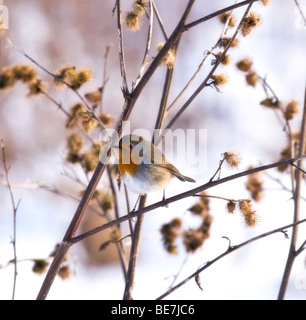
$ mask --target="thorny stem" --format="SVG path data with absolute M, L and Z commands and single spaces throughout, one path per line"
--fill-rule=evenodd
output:
M 297 255 L 297 251 L 296 248 L 298 232 L 298 227 L 297 225 L 293 227 L 291 241 L 287 260 L 282 280 L 278 296 L 278 300 L 283 300 L 285 295 L 288 284 L 291 271 L 294 261 Z M 294 207 L 293 224 L 299 220 L 300 212 L 301 185 L 303 172 L 300 170 L 295 170 L 295 183 L 294 198 L 293 196 L 294 202 Z M 304 104 L 303 115 L 300 134 L 299 149 L 299 156 L 305 153 L 306 129 L 306 87 L 305 89 Z M 296 163 L 299 168 L 303 165 L 301 159 Z
M 212 260 L 209 261 L 205 263 L 200 267 L 192 274 L 179 283 L 175 286 L 157 298 L 156 300 L 161 300 L 185 284 L 189 281 L 194 278 L 200 273 L 211 266 L 212 265 L 219 260 L 231 253 L 249 244 L 258 240 L 279 232 L 285 232 L 283 231 L 289 228 L 294 227 L 295 227 L 299 224 L 306 222 L 306 219 L 304 219 L 293 223 L 279 228 L 265 233 L 250 239 L 244 242 L 234 246 L 231 246 L 230 241 L 227 237 L 223 237 L 229 240 L 229 246 L 226 251 Z

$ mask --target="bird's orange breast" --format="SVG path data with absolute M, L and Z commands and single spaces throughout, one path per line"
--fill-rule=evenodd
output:
M 128 163 L 122 163 L 122 150 L 119 150 L 119 162 L 118 167 L 122 176 L 123 176 L 127 173 L 132 176 L 135 176 L 138 166 L 138 165 L 133 162 L 130 155 L 129 160 L 130 161 L 126 161 L 126 157 L 124 157 L 125 162 L 130 162 Z

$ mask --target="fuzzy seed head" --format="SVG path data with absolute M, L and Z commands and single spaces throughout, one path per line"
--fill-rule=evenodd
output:
M 229 201 L 227 204 L 227 209 L 228 213 L 234 213 L 234 211 L 236 207 L 236 203 L 233 201 Z
M 219 19 L 221 23 L 225 24 L 229 18 L 228 26 L 230 27 L 234 27 L 236 23 L 235 18 L 229 13 L 231 12 L 226 12 L 224 13 L 220 15 L 219 14 Z
M 271 4 L 272 0 L 261 0 L 261 3 L 265 6 L 267 6 Z
M 246 81 L 248 85 L 255 87 L 259 80 L 259 78 L 255 72 L 251 70 L 246 76 Z
M 213 84 L 218 87 L 219 86 L 221 86 L 227 83 L 228 80 L 226 76 L 227 75 L 221 74 L 217 75 L 212 75 L 211 78 L 213 80 Z
M 260 22 L 260 17 L 257 13 L 253 12 L 250 12 L 250 14 L 242 20 L 241 28 L 241 32 L 244 37 L 250 34 L 254 27 L 256 27 Z
M 172 49 L 170 49 L 166 54 L 160 63 L 165 65 L 170 69 L 174 68 L 176 57 L 175 51 Z M 164 44 L 165 43 L 159 43 L 157 46 L 157 51 L 159 51 L 163 48 Z
M 138 14 L 132 11 L 130 11 L 126 13 L 125 20 L 125 24 L 127 29 L 134 32 L 140 30 L 141 26 L 139 16 Z
M 241 163 L 241 159 L 238 153 L 230 152 L 225 152 L 223 155 L 224 158 L 226 162 L 231 169 L 237 169 L 240 163 Z
M 252 61 L 251 61 L 247 58 L 245 58 L 243 59 L 239 61 L 238 61 L 236 65 L 239 70 L 245 72 L 251 71 L 250 70 L 252 65 Z

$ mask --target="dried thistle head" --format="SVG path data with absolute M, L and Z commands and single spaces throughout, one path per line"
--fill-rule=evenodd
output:
M 260 172 L 256 172 L 258 173 L 255 173 L 248 175 L 248 179 L 246 183 L 246 187 L 248 191 L 249 190 L 251 194 L 251 198 L 256 201 L 260 201 L 262 199 L 263 195 L 263 182 L 262 173 Z
M 259 80 L 259 78 L 255 71 L 250 70 L 247 74 L 246 77 L 246 81 L 248 85 L 255 87 Z
M 273 98 L 267 98 L 263 100 L 260 103 L 260 105 L 262 105 L 268 108 L 274 109 L 278 109 L 279 108 L 279 104 L 278 100 L 277 100 Z
M 241 32 L 244 37 L 250 34 L 254 27 L 256 27 L 260 22 L 260 17 L 257 13 L 253 12 L 250 12 L 248 16 L 243 19 L 241 25 Z
M 242 214 L 245 215 L 246 215 L 252 212 L 253 210 L 251 203 L 251 200 L 249 199 L 241 199 L 243 200 L 239 200 L 239 208 Z
M 47 86 L 45 82 L 44 82 L 40 79 L 36 79 L 28 83 L 29 93 L 28 91 L 28 96 L 38 95 L 45 91 Z
M 231 62 L 231 60 L 228 54 L 225 54 L 223 58 L 220 62 L 222 64 L 226 66 L 228 66 Z M 221 50 L 217 55 L 217 57 L 218 57 L 220 58 L 222 54 Z
M 234 201 L 230 201 L 228 202 L 226 208 L 227 206 L 227 211 L 230 213 L 234 213 L 234 211 L 236 207 L 236 203 Z
M 189 230 L 184 232 L 183 235 L 183 243 L 187 252 L 193 253 L 194 252 L 199 248 L 201 247 L 205 239 L 205 237 L 202 232 L 195 229 L 189 229 Z
M 139 16 L 136 12 L 130 11 L 126 13 L 125 18 L 125 25 L 127 29 L 134 32 L 140 30 L 141 26 L 141 22 Z
M 96 91 L 89 92 L 84 95 L 87 100 L 91 103 L 95 105 L 101 104 L 101 102 L 102 94 L 100 90 L 96 90 Z
M 172 69 L 173 68 L 175 64 L 176 56 L 175 50 L 171 49 L 166 53 L 166 54 L 160 63 L 165 65 L 170 69 Z M 163 48 L 164 44 L 165 43 L 159 43 L 157 46 L 157 51 L 159 51 Z
M 12 72 L 14 77 L 16 80 L 20 80 L 26 83 L 35 79 L 37 75 L 36 71 L 30 66 L 25 64 L 15 64 L 12 68 Z
M 248 214 L 243 216 L 245 225 L 247 227 L 254 227 L 258 224 L 259 220 L 259 219 L 255 211 L 252 211 L 252 212 Z
M 229 12 L 226 12 L 224 13 L 220 15 L 219 14 L 219 19 L 221 23 L 225 24 L 229 18 L 228 26 L 230 27 L 234 27 L 236 23 L 234 16 Z
M 227 75 L 221 74 L 217 75 L 212 75 L 211 78 L 213 80 L 212 84 L 217 87 L 220 86 L 224 85 L 226 84 L 228 80 L 226 76 Z
M 261 0 L 261 3 L 265 6 L 267 6 L 271 4 L 272 0 Z
M 46 272 L 48 265 L 49 267 L 49 262 L 45 259 L 35 259 L 33 260 L 34 264 L 32 268 L 32 270 L 34 273 L 41 274 Z
M 173 220 L 166 224 L 162 225 L 161 229 L 160 230 L 162 237 L 164 247 L 168 253 L 175 254 L 179 253 L 175 244 L 175 241 L 179 235 L 179 229 L 181 228 L 182 220 L 178 218 L 174 218 Z
M 226 48 L 230 42 L 231 40 L 231 38 L 229 37 L 224 37 L 222 38 L 221 38 L 218 44 L 221 47 Z M 237 47 L 239 43 L 239 40 L 236 38 L 232 41 L 231 46 L 232 47 Z
M 58 275 L 61 279 L 65 280 L 68 279 L 71 275 L 71 270 L 69 266 L 63 266 L 59 269 L 58 274 Z
M 102 122 L 105 126 L 106 126 L 110 125 L 113 121 L 113 117 L 108 113 L 104 112 L 100 114 L 99 113 L 98 117 Z
M 67 77 L 69 76 L 69 73 L 71 77 L 72 76 L 76 74 L 76 67 L 71 65 L 66 65 L 62 67 L 54 72 L 53 85 L 54 83 L 55 88 L 59 89 L 64 88 L 65 88 L 65 84 L 61 81 L 67 81 Z
M 4 68 L 0 74 L 0 90 L 11 88 L 15 84 L 16 80 L 14 76 L 14 74 L 11 67 L 9 68 Z
M 134 11 L 135 14 L 139 16 L 140 16 L 144 14 L 146 9 L 145 7 L 146 1 L 144 0 L 136 0 L 133 5 Z
M 250 70 L 252 66 L 252 61 L 251 61 L 247 58 L 245 58 L 243 59 L 239 61 L 238 61 L 236 65 L 239 70 L 245 72 L 251 71 Z
M 284 116 L 286 120 L 290 120 L 293 119 L 294 115 L 294 114 L 298 113 L 299 109 L 299 105 L 297 101 L 293 100 L 287 104 L 284 114 Z
M 223 155 L 224 159 L 228 165 L 231 169 L 237 169 L 239 165 L 241 162 L 241 158 L 239 154 L 234 152 L 225 152 Z

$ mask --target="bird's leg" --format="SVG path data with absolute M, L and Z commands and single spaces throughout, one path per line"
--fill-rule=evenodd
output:
M 162 200 L 163 204 L 162 206 L 168 208 L 168 205 L 166 201 L 165 193 L 165 189 L 163 189 L 163 196 Z

